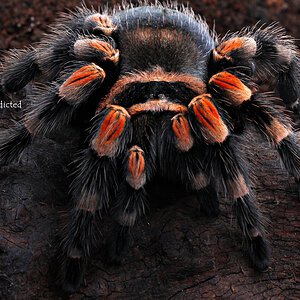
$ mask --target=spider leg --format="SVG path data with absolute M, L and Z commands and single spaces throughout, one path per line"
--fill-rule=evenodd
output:
M 58 258 L 59 267 L 58 274 L 58 282 L 66 292 L 75 292 L 79 287 L 82 279 L 86 261 L 96 243 L 99 239 L 99 231 L 97 219 L 101 218 L 101 213 L 106 209 L 115 197 L 119 186 L 117 164 L 117 157 L 126 148 L 126 142 L 130 142 L 130 132 L 129 117 L 128 112 L 125 116 L 125 108 L 109 107 L 97 115 L 94 121 L 94 125 L 91 129 L 91 135 L 90 148 L 81 152 L 76 162 L 77 166 L 74 173 L 75 177 L 72 183 L 71 189 L 75 204 L 69 216 L 69 220 L 62 233 L 62 237 L 59 249 Z
M 300 150 L 299 143 L 295 134 L 292 129 L 291 121 L 282 105 L 276 104 L 277 99 L 266 94 L 256 94 L 243 109 L 245 114 L 249 119 L 251 123 L 253 123 L 263 136 L 273 144 L 277 150 L 286 169 L 296 180 L 300 180 Z
M 223 119 L 220 114 L 213 102 L 213 97 L 209 94 L 203 94 L 194 98 L 193 98 L 189 105 L 189 118 L 191 126 L 194 132 L 198 139 L 204 139 L 204 142 L 208 144 L 218 143 L 222 143 L 227 138 L 229 134 L 229 130 Z
M 242 116 L 256 126 L 263 135 L 265 137 L 275 145 L 284 165 L 290 174 L 299 180 L 300 174 L 300 150 L 296 139 L 292 129 L 291 121 L 282 105 L 277 104 L 279 100 L 269 95 L 251 91 L 247 82 L 243 83 L 238 77 L 226 71 L 221 71 L 210 78 L 209 83 L 212 93 L 218 94 L 221 98 L 219 102 L 229 114 L 236 110 L 235 118 L 242 120 Z M 240 125 L 245 127 L 245 124 Z
M 216 183 L 228 192 L 229 197 L 233 200 L 238 222 L 244 236 L 246 243 L 247 251 L 253 265 L 257 270 L 262 271 L 268 267 L 270 258 L 270 251 L 268 243 L 265 237 L 263 217 L 255 203 L 254 198 L 250 190 L 248 174 L 247 168 L 245 162 L 242 160 L 243 156 L 238 150 L 236 146 L 237 142 L 233 136 L 230 136 L 226 141 L 221 144 L 214 144 L 208 149 L 204 162 L 205 170 L 209 175 L 212 180 L 217 178 L 221 179 Z
M 218 195 L 215 189 L 212 184 L 208 182 L 207 174 L 200 172 L 195 176 L 195 179 L 193 183 L 192 181 L 192 189 L 195 191 L 197 200 L 200 206 L 200 211 L 203 211 L 206 216 L 210 217 L 214 217 L 218 216 L 220 212 L 219 205 Z
M 194 138 L 192 130 L 190 127 L 189 120 L 190 116 L 180 113 L 171 118 L 171 132 L 165 130 L 168 134 L 163 137 L 166 145 L 170 145 L 164 151 L 166 156 L 172 157 L 176 161 L 177 169 L 175 172 L 179 173 L 181 180 L 186 186 L 188 190 L 192 190 L 195 194 L 200 206 L 200 210 L 207 216 L 217 216 L 219 213 L 219 205 L 218 196 L 213 186 L 210 182 L 202 167 L 199 157 L 201 157 L 201 151 L 197 144 L 199 141 L 198 137 Z M 196 107 L 191 108 L 202 121 L 205 119 L 200 114 L 204 115 L 208 114 L 209 116 L 213 113 L 207 111 L 204 106 L 199 112 Z M 201 99 L 208 101 L 209 94 L 202 97 L 195 98 L 190 106 L 195 106 L 197 101 L 201 103 Z M 201 131 L 197 131 L 202 123 L 196 119 L 192 120 L 198 136 L 199 136 Z M 219 118 L 214 109 L 215 116 L 205 118 L 207 123 L 214 124 L 216 118 Z M 215 136 L 220 136 L 220 134 L 215 135 L 212 129 L 208 139 L 212 142 L 216 140 Z M 207 133 L 208 129 L 204 127 L 205 132 Z M 225 126 L 221 121 L 220 122 L 221 126 Z M 214 128 L 215 133 L 218 129 Z M 202 104 L 198 104 L 200 108 Z M 164 166 L 164 168 L 168 168 L 168 166 Z M 218 126 L 216 123 L 214 127 Z M 195 146 L 195 139 L 197 141 Z
M 216 193 L 211 184 L 212 182 L 217 188 L 217 190 L 225 190 L 233 201 L 236 212 L 239 226 L 242 230 L 247 246 L 247 251 L 255 268 L 261 271 L 268 267 L 270 258 L 270 252 L 268 243 L 265 237 L 263 219 L 261 214 L 255 204 L 249 185 L 248 171 L 242 154 L 238 151 L 236 137 L 229 134 L 228 121 L 228 113 L 226 109 L 222 110 L 220 101 L 222 97 L 217 101 L 209 94 L 204 94 L 194 98 L 190 103 L 188 116 L 190 125 L 195 136 L 196 146 L 191 148 L 186 154 L 193 153 L 195 157 L 199 157 L 201 162 L 201 167 L 197 166 L 196 161 L 187 163 L 188 168 L 186 174 L 185 179 L 194 184 L 194 189 L 198 190 L 199 195 L 211 202 L 212 210 L 209 206 L 206 211 L 218 212 Z M 220 95 L 226 94 L 226 98 L 230 107 L 246 103 L 250 100 L 252 92 L 245 84 L 235 76 L 231 74 L 228 76 L 222 72 L 222 74 L 217 74 L 209 84 L 216 84 L 216 88 L 220 88 Z M 186 136 L 188 131 L 185 123 L 181 121 L 176 126 L 172 126 L 175 137 Z M 197 167 L 198 171 L 202 169 L 204 171 L 195 177 L 196 172 L 191 169 L 191 165 Z M 184 148 L 176 146 L 184 155 Z M 173 117 L 173 124 L 178 120 Z M 196 149 L 198 144 L 201 149 Z M 181 135 L 176 131 L 181 131 Z
M 115 263 L 119 263 L 126 252 L 129 244 L 129 236 L 130 230 L 146 211 L 147 197 L 145 186 L 150 177 L 150 172 L 151 164 L 148 163 L 147 158 L 147 153 L 140 147 L 134 144 L 128 151 L 123 161 L 124 170 L 123 171 L 125 180 L 121 184 L 117 196 L 113 214 L 117 225 L 116 224 L 117 231 L 111 238 L 108 243 L 107 250 L 109 261 Z
M 25 115 L 22 122 L 13 128 L 6 131 L 1 134 L 0 143 L 0 164 L 5 165 L 10 163 L 19 158 L 24 149 L 29 145 L 35 135 L 40 134 L 45 135 L 61 126 L 69 123 L 76 111 L 88 102 L 90 104 L 93 94 L 100 88 L 105 77 L 105 73 L 103 69 L 92 63 L 90 64 L 77 64 L 75 68 L 71 68 L 67 70 L 65 76 L 62 77 L 61 84 L 57 83 L 53 83 L 47 86 L 39 86 L 35 88 L 30 98 L 30 106 L 29 110 Z
M 98 223 L 101 216 L 101 212 L 108 206 L 117 188 L 116 175 L 116 165 L 115 161 L 108 158 L 103 158 L 99 159 L 98 155 L 91 149 L 84 150 L 78 159 L 78 166 L 76 170 L 76 176 L 72 184 L 72 193 L 75 200 L 75 204 L 69 215 L 69 220 L 61 233 L 61 239 L 58 254 L 58 283 L 64 291 L 71 293 L 77 291 L 83 278 L 86 260 L 91 254 L 93 248 L 99 240 L 100 232 Z
M 221 42 L 212 52 L 210 63 L 212 68 L 212 74 L 232 67 L 240 72 L 250 76 L 255 76 L 263 80 L 273 78 L 277 79 L 277 85 L 280 96 L 288 106 L 292 107 L 296 105 L 300 95 L 300 58 L 293 40 L 291 37 L 287 36 L 283 28 L 273 24 L 274 25 L 249 28 L 240 31 L 240 32 L 225 36 Z
M 116 26 L 112 22 L 111 18 L 106 14 L 102 14 L 86 9 L 79 9 L 76 13 L 63 16 L 52 29 L 50 34 L 46 35 L 42 41 L 36 47 L 36 49 L 20 50 L 10 50 L 6 55 L 0 70 L 0 84 L 5 92 L 14 92 L 23 88 L 38 75 L 42 81 L 51 81 L 56 79 L 67 64 L 75 60 L 82 60 L 104 65 L 111 69 L 112 65 L 118 63 L 119 57 L 119 52 L 116 48 L 116 43 L 110 36 L 116 30 Z
M 275 145 L 284 165 L 290 174 L 299 180 L 300 174 L 300 149 L 292 129 L 291 121 L 282 105 L 277 104 L 280 100 L 271 96 L 267 93 L 263 94 L 249 89 L 247 80 L 243 81 L 237 77 L 242 75 L 234 75 L 227 71 L 223 71 L 212 76 L 209 81 L 209 86 L 212 92 L 220 97 L 218 104 L 224 107 L 228 114 L 232 114 L 240 122 L 239 126 L 244 127 L 246 122 L 242 119 L 247 119 L 258 128 L 263 135 L 265 137 Z
M 24 87 L 34 78 L 36 74 L 39 70 L 36 60 L 36 49 L 18 50 L 14 49 L 6 53 L 4 61 L 0 69 L 0 85 L 2 90 L 9 93 L 20 90 Z
M 46 36 L 38 46 L 37 49 L 37 60 L 41 70 L 47 76 L 48 80 L 53 80 L 63 69 L 65 64 L 71 61 L 76 57 L 81 56 L 80 51 L 81 53 L 83 43 L 79 40 L 90 39 L 96 41 L 102 40 L 108 43 L 113 47 L 115 47 L 115 42 L 110 36 L 115 32 L 117 28 L 113 23 L 110 16 L 105 13 L 101 14 L 93 10 L 90 10 L 86 8 L 79 8 L 75 13 L 62 16 L 53 27 L 50 34 Z M 90 47 L 95 48 L 97 41 L 94 45 L 90 45 Z M 87 57 L 90 62 L 91 54 Z M 95 62 L 99 60 L 97 56 Z M 87 48 L 85 44 L 83 48 Z M 96 53 L 94 49 L 94 54 Z

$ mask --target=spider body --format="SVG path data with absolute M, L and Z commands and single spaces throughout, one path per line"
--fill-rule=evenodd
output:
M 251 191 L 247 164 L 239 148 L 245 129 L 252 124 L 276 147 L 287 170 L 298 180 L 300 176 L 300 157 L 299 146 L 294 136 L 291 123 L 283 103 L 270 94 L 259 93 L 256 84 L 257 78 L 273 77 L 277 80 L 279 93 L 287 106 L 293 107 L 298 102 L 300 83 L 300 64 L 296 49 L 291 38 L 285 36 L 283 30 L 275 26 L 247 28 L 237 33 L 225 36 L 220 42 L 209 30 L 205 22 L 188 10 L 179 11 L 171 7 L 157 5 L 132 8 L 126 7 L 117 11 L 101 13 L 84 8 L 71 15 L 64 16 L 38 46 L 26 51 L 12 52 L 4 62 L 1 72 L 2 89 L 6 92 L 13 92 L 22 88 L 33 79 L 48 83 L 44 86 L 37 83 L 33 93 L 28 95 L 29 107 L 22 122 L 1 135 L 0 142 L 0 161 L 2 165 L 8 164 L 19 157 L 23 150 L 37 134 L 46 134 L 76 120 L 85 128 L 89 128 L 89 132 L 76 159 L 71 188 L 74 206 L 70 212 L 69 221 L 62 233 L 59 249 L 59 281 L 65 291 L 72 292 L 78 289 L 82 279 L 85 262 L 92 248 L 99 238 L 99 218 L 105 209 L 111 208 L 115 223 L 108 247 L 111 260 L 119 260 L 126 249 L 129 230 L 144 213 L 149 200 L 147 192 L 148 186 L 158 178 L 182 184 L 190 192 L 195 194 L 202 210 L 209 215 L 218 215 L 218 191 L 225 191 L 233 203 L 252 264 L 257 270 L 264 270 L 269 266 L 270 254 L 268 243 L 265 236 L 263 220 Z

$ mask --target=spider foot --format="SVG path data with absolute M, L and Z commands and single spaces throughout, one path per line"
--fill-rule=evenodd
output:
M 257 236 L 250 239 L 247 242 L 248 253 L 253 266 L 256 270 L 261 272 L 266 271 L 270 264 L 270 259 L 271 253 L 269 245 L 266 239 L 260 235 L 257 235 Z
M 214 188 L 210 185 L 209 185 L 197 191 L 197 199 L 199 203 L 200 208 L 200 212 L 202 212 L 208 217 L 216 217 L 220 214 L 219 203 L 217 193 Z
M 110 238 L 107 242 L 106 249 L 106 262 L 111 265 L 120 265 L 124 257 L 128 251 L 130 242 L 129 239 L 129 227 L 127 226 L 122 226 L 118 224 L 115 224 L 111 233 Z
M 85 266 L 85 265 L 82 258 L 73 258 L 69 257 L 59 266 L 59 270 L 58 274 L 59 278 L 57 282 L 58 286 L 60 286 L 62 290 L 68 294 L 70 294 L 74 293 L 79 290 L 81 283 L 82 283 Z

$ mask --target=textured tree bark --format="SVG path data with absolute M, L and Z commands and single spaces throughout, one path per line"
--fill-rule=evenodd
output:
M 277 153 L 253 133 L 246 150 L 255 171 L 256 179 L 253 185 L 257 200 L 267 219 L 267 228 L 273 254 L 270 269 L 264 273 L 257 273 L 251 268 L 247 257 L 243 252 L 241 235 L 233 215 L 230 201 L 221 198 L 221 215 L 217 218 L 210 219 L 202 215 L 193 197 L 182 197 L 173 193 L 161 199 L 151 199 L 152 207 L 147 219 L 139 223 L 132 231 L 133 244 L 123 262 L 120 266 L 110 266 L 106 264 L 104 256 L 104 246 L 109 233 L 110 221 L 109 216 L 103 219 L 103 239 L 89 262 L 83 286 L 71 299 L 182 299 L 209 299 L 213 298 L 236 299 L 300 299 L 300 214 L 299 185 L 281 169 Z M 68 193 L 70 153 L 76 152 L 77 133 L 76 129 L 68 128 L 57 136 L 37 139 L 25 152 L 20 162 L 0 169 L 0 299 L 63 299 L 63 295 L 56 289 L 53 268 L 58 230 L 70 205 Z M 212 14 L 218 19 L 217 30 L 237 29 L 245 25 L 253 24 L 256 19 L 270 20 L 269 11 L 253 10 L 253 15 L 246 12 L 252 10 L 250 6 L 244 11 L 246 4 L 238 1 L 228 1 L 213 11 L 205 11 L 211 7 L 208 0 L 198 4 L 194 1 L 194 8 L 206 15 L 208 21 L 212 22 L 208 15 Z M 22 112 L 0 110 L 0 128 L 6 128 L 12 125 L 11 118 L 17 119 Z M 298 24 L 297 15 L 289 8 L 292 19 L 283 14 L 277 14 L 285 24 L 293 19 Z M 2 44 L 10 44 L 13 34 L 8 30 L 9 41 Z M 224 29 L 220 26 L 224 17 Z M 272 1 L 280 6 L 281 1 Z M 37 18 L 44 17 L 42 12 Z M 36 40 L 38 34 L 32 34 Z M 272 18 L 278 19 L 275 13 Z M 236 2 L 235 6 L 230 4 Z

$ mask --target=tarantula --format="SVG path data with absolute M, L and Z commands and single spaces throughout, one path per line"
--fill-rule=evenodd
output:
M 76 291 L 81 284 L 85 262 L 99 236 L 98 219 L 107 208 L 111 207 L 115 225 L 109 248 L 110 258 L 117 260 L 125 250 L 130 229 L 145 212 L 148 185 L 156 178 L 164 178 L 171 182 L 178 182 L 195 195 L 205 213 L 212 216 L 219 214 L 217 191 L 224 191 L 233 201 L 238 223 L 245 239 L 249 256 L 254 268 L 261 271 L 269 266 L 270 252 L 261 215 L 250 188 L 247 164 L 238 146 L 247 128 L 253 125 L 277 150 L 285 167 L 298 181 L 300 177 L 300 151 L 294 135 L 290 119 L 283 103 L 270 93 L 259 93 L 257 82 L 263 79 L 275 79 L 279 94 L 288 107 L 296 106 L 300 93 L 300 60 L 292 38 L 286 35 L 283 29 L 276 25 L 246 28 L 236 33 L 228 34 L 219 41 L 200 17 L 194 15 L 190 9 L 177 9 L 173 6 L 156 4 L 136 7 L 129 6 L 109 11 L 98 12 L 84 7 L 62 17 L 52 29 L 36 47 L 25 50 L 15 50 L 8 53 L 1 70 L 1 82 L 3 91 L 9 93 L 21 90 L 31 81 L 35 81 L 33 90 L 27 97 L 29 107 L 21 123 L 0 135 L 0 164 L 5 165 L 15 161 L 36 135 L 45 135 L 75 121 L 84 129 L 89 128 L 81 150 L 75 161 L 74 179 L 70 188 L 74 204 L 60 241 L 58 261 L 58 274 L 62 288 L 70 293 Z

